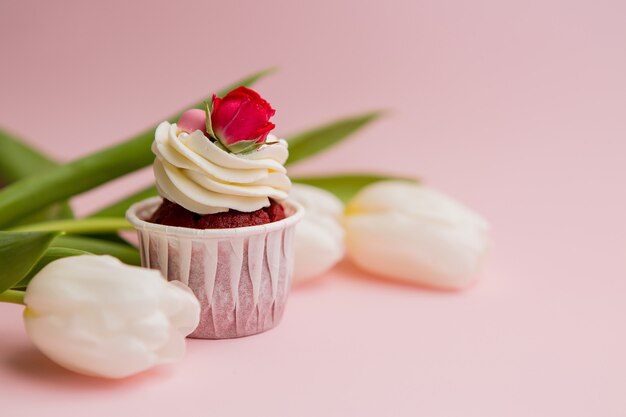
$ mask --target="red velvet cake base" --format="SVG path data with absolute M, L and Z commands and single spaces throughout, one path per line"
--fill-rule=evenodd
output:
M 219 229 L 261 225 L 281 220 L 287 218 L 282 205 L 270 198 L 270 206 L 253 212 L 243 212 L 232 210 L 221 213 L 202 215 L 192 212 L 177 204 L 164 199 L 163 202 L 148 221 L 157 224 L 198 229 Z

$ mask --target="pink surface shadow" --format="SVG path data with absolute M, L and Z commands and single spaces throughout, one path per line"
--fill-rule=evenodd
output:
M 117 380 L 94 377 L 78 374 L 63 368 L 47 358 L 32 345 L 16 345 L 13 350 L 8 350 L 5 356 L 0 359 L 0 365 L 7 373 L 11 373 L 20 378 L 26 378 L 32 383 L 60 388 L 66 388 L 70 390 L 121 390 L 129 386 L 134 386 L 148 382 L 154 383 L 156 379 L 166 379 L 171 377 L 172 371 L 167 367 L 154 368 L 145 372 L 129 377 Z
M 291 290 L 294 291 L 306 291 L 321 290 L 329 284 L 332 279 L 331 277 L 333 269 L 330 270 L 317 277 L 315 277 L 307 281 L 298 283 L 293 283 Z
M 452 295 L 457 294 L 461 294 L 476 287 L 477 283 L 480 279 L 474 281 L 469 287 L 460 290 L 456 289 L 449 289 L 439 288 L 423 284 L 414 284 L 400 281 L 396 281 L 379 276 L 360 269 L 346 258 L 335 267 L 334 271 L 338 273 L 344 278 L 351 281 L 365 282 L 369 284 L 376 285 L 396 287 L 401 290 L 408 291 L 426 292 L 434 294 Z

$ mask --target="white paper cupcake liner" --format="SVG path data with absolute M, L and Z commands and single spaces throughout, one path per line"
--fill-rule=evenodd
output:
M 127 212 L 127 218 L 135 227 L 138 232 L 142 266 L 160 270 L 168 280 L 178 280 L 188 285 L 198 298 L 202 307 L 200 324 L 189 337 L 214 339 L 233 338 L 251 335 L 271 329 L 281 321 L 292 279 L 294 257 L 293 240 L 295 226 L 304 214 L 304 208 L 292 201 L 282 202 L 288 218 L 264 225 L 227 229 L 212 229 L 202 230 L 153 224 L 146 221 L 163 201 L 158 197 L 134 204 Z

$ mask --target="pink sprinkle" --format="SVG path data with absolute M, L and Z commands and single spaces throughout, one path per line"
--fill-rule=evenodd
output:
M 191 133 L 197 130 L 205 131 L 206 127 L 206 111 L 199 109 L 190 109 L 183 113 L 179 120 L 177 124 L 178 128 L 189 133 Z

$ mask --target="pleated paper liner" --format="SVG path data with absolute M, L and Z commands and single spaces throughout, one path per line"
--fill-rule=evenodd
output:
M 292 280 L 294 257 L 293 237 L 296 224 L 304 215 L 304 209 L 297 203 L 290 201 L 282 201 L 287 218 L 264 225 L 225 229 L 208 229 L 204 230 L 160 225 L 146 221 L 162 202 L 161 198 L 157 197 L 134 204 L 127 212 L 127 218 L 135 227 L 138 232 L 142 266 L 160 270 L 168 280 L 178 280 L 188 285 L 200 301 L 202 307 L 200 324 L 190 336 L 195 338 L 220 339 L 241 337 L 256 334 L 271 329 L 279 323 L 283 314 Z

